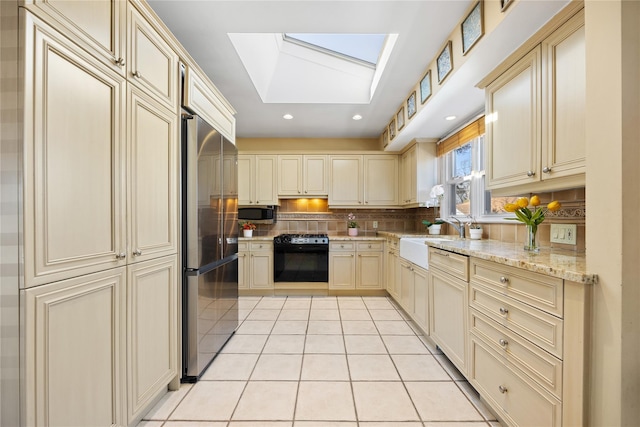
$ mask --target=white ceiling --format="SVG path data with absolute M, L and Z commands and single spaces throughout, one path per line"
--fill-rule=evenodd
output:
M 411 89 L 422 77 L 427 67 L 475 0 L 375 1 L 363 0 L 286 0 L 282 1 L 260 0 L 253 1 L 235 0 L 147 0 L 152 7 L 237 111 L 237 137 L 343 138 L 378 137 L 408 96 Z M 370 103 L 264 103 L 232 43 L 230 34 L 255 33 L 286 33 L 397 33 L 398 39 Z M 569 2 L 566 0 L 513 0 L 504 21 L 492 32 L 484 36 L 470 53 L 465 64 L 448 77 L 443 86 L 395 139 L 392 148 L 399 149 L 414 138 L 441 138 L 483 110 L 485 94 L 474 85 Z M 283 120 L 285 112 L 294 115 L 294 120 Z M 364 116 L 359 122 L 351 119 L 355 113 Z M 457 115 L 457 120 L 445 121 L 444 116 Z

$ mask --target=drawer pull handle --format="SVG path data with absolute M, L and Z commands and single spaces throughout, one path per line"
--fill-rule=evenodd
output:
M 138 78 L 136 79 L 140 79 L 142 78 L 142 74 L 138 71 L 136 71 L 132 73 L 133 77 Z
M 341 245 L 341 248 L 344 248 L 344 245 Z
M 507 277 L 503 276 L 500 277 L 500 282 L 503 284 L 509 283 L 509 279 Z
M 121 253 L 115 255 L 116 259 L 124 259 L 126 258 L 126 254 L 125 252 L 121 252 Z
M 373 247 L 372 246 L 370 243 L 368 246 L 369 249 Z
M 503 394 L 507 393 L 508 389 L 505 387 L 501 385 L 499 387 L 498 385 L 498 390 Z
M 507 308 L 501 307 L 499 309 L 500 314 L 504 315 L 508 314 L 509 310 Z
M 499 342 L 500 345 L 504 348 L 506 348 L 508 345 L 508 341 L 504 339 L 500 339 Z
M 449 254 L 447 253 L 437 252 L 433 252 L 441 256 L 448 257 L 449 257 Z
M 527 173 L 528 178 L 529 177 L 531 177 L 535 176 L 535 172 L 531 170 L 530 169 Z
M 133 255 L 136 256 L 140 256 L 142 255 L 142 251 L 139 249 L 137 249 L 133 251 Z

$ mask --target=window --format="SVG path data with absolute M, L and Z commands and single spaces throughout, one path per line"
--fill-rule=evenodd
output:
M 491 192 L 485 189 L 484 140 L 484 134 L 480 136 L 461 146 L 450 151 L 439 158 L 442 173 L 441 180 L 444 184 L 445 194 L 440 210 L 440 216 L 444 218 L 451 217 L 459 217 L 462 221 L 471 217 L 484 221 L 490 220 L 498 215 L 502 216 L 506 213 L 501 206 L 514 198 L 492 197 Z

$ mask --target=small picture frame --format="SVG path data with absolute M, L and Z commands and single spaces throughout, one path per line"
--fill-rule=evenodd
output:
M 398 132 L 399 131 L 404 127 L 405 122 L 405 118 L 404 114 L 405 110 L 404 106 L 402 107 L 401 107 L 396 116 L 397 128 Z
M 509 7 L 514 0 L 500 0 L 501 8 L 501 12 L 503 12 L 507 9 L 508 5 Z
M 390 141 L 394 139 L 396 135 L 396 120 L 394 119 L 393 118 L 389 125 L 389 139 Z
M 451 71 L 453 67 L 452 52 L 452 42 L 449 40 L 441 52 L 437 59 L 437 65 L 438 83 L 441 84 Z
M 483 2 L 479 0 L 461 24 L 462 38 L 462 47 L 463 55 L 470 51 L 470 50 L 484 34 L 483 15 Z
M 388 145 L 389 141 L 389 137 L 388 128 L 385 128 L 385 129 L 382 136 L 383 144 L 384 148 L 385 147 Z
M 431 95 L 432 94 L 431 83 L 431 70 L 428 70 L 420 82 L 420 90 L 421 104 L 424 104 Z
M 407 118 L 410 119 L 415 115 L 417 110 L 416 105 L 416 91 L 413 91 L 413 92 L 407 100 Z

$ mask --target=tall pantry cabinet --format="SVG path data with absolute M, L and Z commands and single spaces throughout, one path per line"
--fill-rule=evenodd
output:
M 132 2 L 103 0 L 88 2 L 42 1 L 28 1 L 20 11 L 20 36 L 24 70 L 24 134 L 23 193 L 24 275 L 21 285 L 21 334 L 24 338 L 24 371 L 23 419 L 24 425 L 134 425 L 178 374 L 178 307 L 179 145 L 178 56 L 155 27 Z

